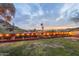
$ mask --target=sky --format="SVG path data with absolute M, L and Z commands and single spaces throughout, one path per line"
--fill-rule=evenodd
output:
M 36 28 L 37 29 L 41 29 L 40 23 L 41 24 L 42 22 L 46 30 L 53 29 L 62 29 L 60 28 L 64 29 L 67 28 L 78 27 L 79 26 L 79 22 L 78 24 L 79 21 L 75 22 L 75 21 L 70 18 L 74 17 L 78 17 L 79 16 L 78 11 L 79 13 L 79 4 L 75 3 L 77 4 L 72 3 L 68 4 L 69 3 L 14 3 L 14 5 L 16 9 L 15 17 L 14 18 L 11 22 L 14 22 L 16 26 L 20 27 L 20 28 L 28 30 L 28 29 L 32 29 Z

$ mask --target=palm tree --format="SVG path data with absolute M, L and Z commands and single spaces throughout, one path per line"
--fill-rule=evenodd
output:
M 42 31 L 44 31 L 44 27 L 43 23 L 41 23 L 41 27 Z

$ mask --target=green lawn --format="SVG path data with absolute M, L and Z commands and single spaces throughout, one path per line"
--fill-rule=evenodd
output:
M 79 41 L 74 41 L 62 38 L 54 38 L 52 39 L 40 40 L 26 41 L 15 42 L 9 43 L 0 43 L 0 55 L 4 55 L 15 56 L 73 56 L 71 55 L 75 56 L 78 55 L 79 57 Z

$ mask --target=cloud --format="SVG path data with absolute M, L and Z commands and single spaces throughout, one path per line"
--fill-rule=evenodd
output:
M 65 4 L 64 4 L 62 8 L 60 10 L 60 14 L 63 14 L 71 8 L 73 8 L 71 7 L 75 4 L 69 3 L 71 4 L 67 3 Z
M 56 19 L 56 21 L 60 21 L 65 19 L 66 18 L 67 18 L 69 12 L 68 12 L 72 7 L 74 4 L 71 4 L 67 3 L 63 5 L 63 7 L 59 10 L 60 14 L 59 12 L 60 16 Z
M 60 16 L 57 18 L 56 19 L 57 22 L 62 22 L 62 21 L 66 22 L 66 21 L 68 22 L 64 25 L 68 27 L 68 26 L 75 27 L 79 27 L 79 4 L 75 3 L 71 4 L 64 4 L 64 6 L 60 9 L 59 13 L 60 11 Z
M 61 5 L 58 4 L 58 5 L 56 4 L 56 6 L 55 5 L 51 4 L 51 8 L 49 4 L 46 4 L 44 6 L 40 4 L 32 4 L 32 3 L 31 4 L 16 4 L 16 16 L 15 19 L 13 20 L 16 24 L 17 26 L 21 28 L 24 28 L 24 29 L 34 29 L 34 28 L 40 28 L 40 23 L 44 23 L 44 25 L 49 27 L 49 26 L 54 26 L 55 25 L 59 26 L 60 25 L 66 24 L 66 25 L 68 24 L 69 25 L 69 23 L 72 23 L 72 22 L 69 22 L 69 16 L 70 16 L 71 11 L 75 8 L 76 9 L 77 7 L 79 8 L 77 5 L 76 8 L 75 8 L 75 6 L 76 4 L 63 4 L 61 8 Z M 49 6 L 48 8 L 47 6 Z M 73 6 L 74 8 L 72 8 Z M 46 8 L 46 10 L 44 8 Z M 71 25 L 72 26 L 72 25 Z M 74 25 L 73 25 L 74 26 Z
M 38 10 L 34 12 L 32 8 L 35 8 L 35 7 L 31 7 L 31 4 L 16 4 L 16 16 L 15 19 L 12 21 L 16 23 L 16 26 L 20 27 L 21 28 L 27 29 L 27 28 L 33 28 L 34 26 L 37 26 L 37 24 L 35 23 L 36 22 L 35 20 L 35 18 L 37 18 L 37 20 L 42 16 L 44 16 L 44 12 L 39 4 L 32 4 L 32 5 L 35 5 L 38 8 L 34 10 Z M 39 22 L 39 21 L 36 21 Z M 17 23 L 16 22 L 17 22 Z M 25 26 L 25 27 L 24 26 Z
M 56 17 L 56 21 L 59 21 L 62 20 L 60 21 L 64 20 L 64 16 L 62 15 L 60 16 L 57 18 Z
M 68 14 L 68 18 L 76 24 L 77 23 L 79 23 L 79 4 L 74 4 L 73 9 L 72 7 L 70 11 L 69 9 L 70 13 Z

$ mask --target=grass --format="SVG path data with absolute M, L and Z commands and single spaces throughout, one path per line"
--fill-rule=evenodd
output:
M 62 38 L 55 38 L 51 39 L 41 40 L 25 41 L 16 42 L 8 43 L 0 43 L 0 55 L 15 56 L 79 56 L 79 41 L 74 41 Z

